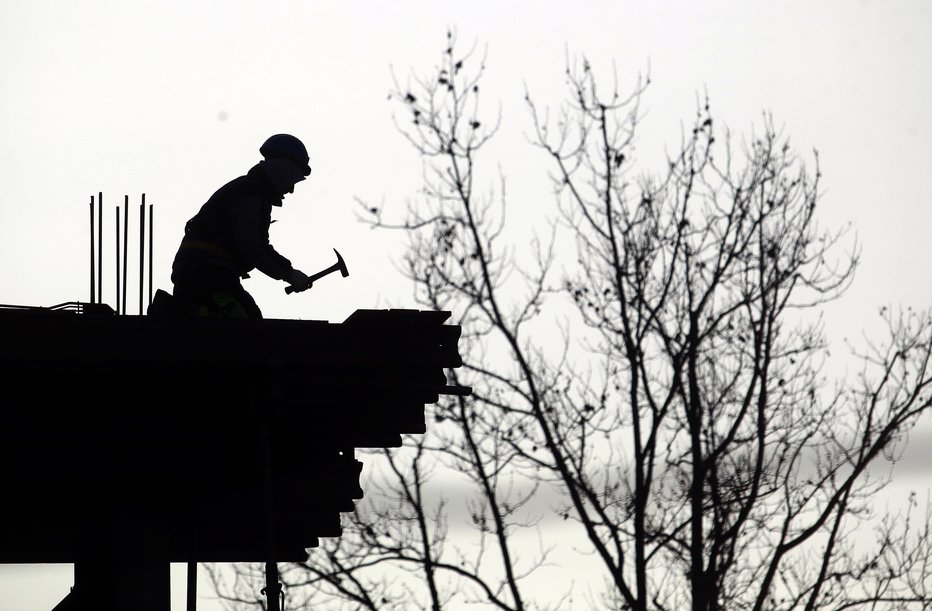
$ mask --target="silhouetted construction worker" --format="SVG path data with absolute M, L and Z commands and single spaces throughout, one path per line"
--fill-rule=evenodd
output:
M 172 270 L 173 294 L 179 308 L 194 317 L 231 318 L 262 318 L 261 311 L 250 294 L 243 287 L 240 280 L 255 268 L 272 278 L 285 281 L 295 288 L 306 287 L 308 276 L 293 267 L 290 261 L 275 250 L 268 240 L 272 206 L 281 206 L 284 195 L 293 193 L 295 185 L 310 175 L 309 157 L 303 142 L 290 134 L 276 134 L 267 139 L 258 150 L 264 158 L 244 175 L 233 180 L 217 190 L 185 226 L 185 234 L 174 260 Z

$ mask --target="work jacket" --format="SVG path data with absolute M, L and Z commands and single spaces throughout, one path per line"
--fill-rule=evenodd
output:
M 282 194 L 277 191 L 260 162 L 245 175 L 232 180 L 214 193 L 185 227 L 185 234 L 175 259 L 174 266 L 211 265 L 223 267 L 242 277 L 255 268 L 274 279 L 284 280 L 293 269 L 291 262 L 275 250 L 269 242 L 272 206 L 282 206 Z

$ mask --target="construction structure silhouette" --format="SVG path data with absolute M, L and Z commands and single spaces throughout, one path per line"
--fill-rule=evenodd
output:
M 0 305 L 0 369 L 8 398 L 0 415 L 0 483 L 5 493 L 4 518 L 0 523 L 0 563 L 74 563 L 74 587 L 56 610 L 170 611 L 170 563 L 189 563 L 189 611 L 194 609 L 192 570 L 200 562 L 266 562 L 268 610 L 280 609 L 277 562 L 303 562 L 320 537 L 340 536 L 340 512 L 350 512 L 362 494 L 356 448 L 400 447 L 403 435 L 425 433 L 424 407 L 446 394 L 470 394 L 470 388 L 448 384 L 445 370 L 461 366 L 459 326 L 447 324 L 450 312 L 359 309 L 341 323 L 276 319 L 201 319 L 126 314 L 125 304 L 119 313 L 99 300 L 102 271 L 92 260 L 91 300 L 48 307 Z

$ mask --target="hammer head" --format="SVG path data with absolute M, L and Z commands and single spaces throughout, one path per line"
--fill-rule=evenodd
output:
M 348 271 L 345 263 L 342 257 L 338 251 L 334 247 L 334 251 L 337 257 L 336 267 L 340 272 L 343 278 L 348 276 Z
M 335 248 L 334 251 L 337 257 L 337 262 L 333 265 L 324 270 L 318 272 L 313 275 L 308 277 L 307 285 L 302 287 L 287 286 L 284 291 L 289 294 L 296 291 L 300 292 L 309 289 L 317 280 L 338 270 L 344 278 L 349 275 L 344 260 L 338 251 Z

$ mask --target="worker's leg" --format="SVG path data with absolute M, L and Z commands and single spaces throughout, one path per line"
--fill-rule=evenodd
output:
M 245 290 L 234 273 L 218 266 L 200 265 L 196 266 L 176 266 L 172 276 L 174 287 L 173 295 L 180 301 L 186 303 L 191 317 L 196 318 L 247 319 L 263 318 L 261 312 L 254 300 Z
M 236 287 L 214 291 L 202 306 L 202 316 L 235 319 L 261 319 L 263 315 L 252 297 L 238 283 Z
M 242 286 L 241 284 L 237 283 L 237 286 L 234 290 L 237 301 L 241 304 L 241 306 L 246 313 L 248 318 L 261 319 L 263 316 L 261 311 L 254 299 Z

